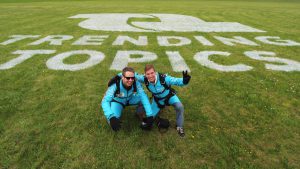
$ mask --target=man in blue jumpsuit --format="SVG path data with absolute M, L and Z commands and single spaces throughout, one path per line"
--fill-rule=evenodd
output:
M 142 104 L 146 112 L 146 127 L 143 129 L 151 129 L 154 119 L 152 111 L 149 100 L 143 89 L 141 84 L 137 81 L 135 81 L 135 73 L 133 68 L 129 67 L 125 67 L 122 72 L 122 76 L 120 80 L 110 86 L 107 90 L 105 95 L 102 100 L 101 104 L 106 118 L 111 127 L 114 131 L 118 131 L 121 127 L 120 122 L 121 113 L 125 106 Z
M 188 75 L 187 71 L 183 72 L 183 78 L 175 78 L 167 75 L 156 73 L 153 65 L 146 65 L 145 68 L 145 75 L 136 75 L 137 80 L 140 82 L 145 83 L 146 86 L 148 90 L 152 93 L 152 97 L 153 97 L 151 106 L 154 116 L 157 117 L 160 110 L 166 106 L 172 105 L 175 109 L 176 113 L 176 127 L 178 134 L 182 137 L 186 136 L 185 135 L 183 127 L 184 118 L 183 114 L 184 110 L 184 108 L 181 102 L 175 92 L 175 90 L 170 87 L 171 85 L 182 86 L 187 85 L 189 82 L 191 77 L 192 76 Z

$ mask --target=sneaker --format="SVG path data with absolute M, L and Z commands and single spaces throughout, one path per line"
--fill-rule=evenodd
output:
M 177 127 L 177 131 L 180 137 L 184 137 L 185 135 L 183 127 Z

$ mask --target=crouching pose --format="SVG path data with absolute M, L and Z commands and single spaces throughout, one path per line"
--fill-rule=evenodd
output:
M 188 75 L 187 71 L 183 72 L 183 78 L 176 78 L 163 74 L 161 74 L 157 72 L 155 72 L 155 69 L 153 65 L 146 65 L 145 68 L 145 75 L 137 75 L 136 73 L 136 78 L 137 78 L 139 82 L 145 83 L 145 84 L 147 88 L 152 94 L 152 102 L 151 106 L 154 116 L 158 118 L 159 120 L 157 121 L 161 121 L 168 125 L 169 122 L 165 120 L 167 119 L 161 120 L 158 116 L 159 111 L 165 107 L 166 106 L 172 105 L 175 109 L 176 113 L 176 127 L 178 134 L 182 137 L 186 136 L 185 135 L 183 127 L 184 119 L 184 108 L 181 102 L 176 94 L 175 90 L 171 88 L 171 85 L 182 86 L 187 85 L 189 82 L 191 77 L 192 76 Z
M 143 89 L 141 84 L 135 80 L 135 73 L 133 68 L 129 67 L 125 67 L 122 72 L 122 77 L 117 76 L 110 81 L 108 85 L 109 85 L 105 95 L 102 100 L 102 107 L 105 116 L 112 129 L 115 131 L 119 130 L 121 126 L 120 123 L 120 119 L 122 111 L 126 106 L 142 104 L 145 110 L 146 114 L 146 119 L 144 129 L 151 129 L 154 119 L 150 103 L 148 98 Z M 137 109 L 137 111 L 143 111 L 143 109 Z

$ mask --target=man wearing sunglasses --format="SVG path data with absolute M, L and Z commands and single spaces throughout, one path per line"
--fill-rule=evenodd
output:
M 120 80 L 116 80 L 112 85 L 111 83 L 107 90 L 105 95 L 102 100 L 102 107 L 105 116 L 112 129 L 115 131 L 119 130 L 121 126 L 120 123 L 120 119 L 122 111 L 126 106 L 142 104 L 145 110 L 147 118 L 146 119 L 146 128 L 151 129 L 154 120 L 152 111 L 150 103 L 148 98 L 143 89 L 141 84 L 135 80 L 135 73 L 133 68 L 129 67 L 125 67 L 122 71 L 122 76 Z M 140 106 L 136 111 L 144 111 Z

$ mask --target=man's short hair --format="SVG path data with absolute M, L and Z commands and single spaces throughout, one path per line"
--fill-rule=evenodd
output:
M 144 69 L 144 72 L 149 71 L 147 70 L 153 69 L 155 72 L 155 69 L 153 65 L 151 64 L 147 64 Z
M 126 72 L 130 72 L 135 73 L 134 69 L 131 67 L 125 67 L 124 69 L 123 67 L 122 74 L 124 76 Z

